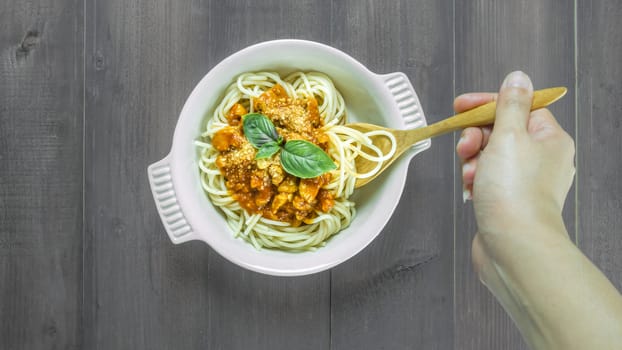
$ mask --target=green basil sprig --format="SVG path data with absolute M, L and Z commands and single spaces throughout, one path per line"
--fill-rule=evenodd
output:
M 248 114 L 243 117 L 243 128 L 246 137 L 249 141 L 258 151 L 255 157 L 256 159 L 269 158 L 281 150 L 281 165 L 286 172 L 294 176 L 301 178 L 314 178 L 328 171 L 336 169 L 336 166 L 332 160 L 321 148 L 310 142 L 302 140 L 292 140 L 287 142 L 282 146 L 283 142 L 283 138 L 277 133 L 276 129 L 270 119 L 264 115 L 257 113 Z
M 336 169 L 336 166 L 332 160 L 321 148 L 310 142 L 303 140 L 293 140 L 286 142 L 281 153 L 281 164 L 286 172 L 300 178 L 312 178 L 320 175 L 327 171 Z
M 279 151 L 280 147 L 278 143 L 274 141 L 270 141 L 270 142 L 264 144 L 259 148 L 257 153 L 255 157 L 255 159 L 259 159 L 268 158 L 270 157 Z
M 265 144 L 272 142 L 277 142 L 279 136 L 273 124 L 270 119 L 263 115 L 258 113 L 254 113 L 250 114 L 246 114 L 243 118 L 243 127 L 244 133 L 249 141 L 255 148 L 260 149 Z

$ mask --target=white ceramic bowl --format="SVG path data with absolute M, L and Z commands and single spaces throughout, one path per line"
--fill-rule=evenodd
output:
M 171 151 L 165 158 L 149 166 L 149 180 L 158 211 L 170 239 L 176 244 L 192 240 L 204 241 L 225 258 L 245 268 L 270 275 L 292 276 L 309 274 L 328 269 L 352 257 L 367 245 L 381 232 L 397 205 L 404 187 L 409 160 L 416 154 L 430 147 L 430 139 L 419 143 L 406 153 L 388 170 L 368 185 L 356 191 L 351 198 L 356 203 L 357 213 L 351 225 L 331 238 L 326 246 L 312 252 L 293 253 L 266 249 L 258 250 L 244 240 L 234 238 L 221 213 L 210 201 L 201 187 L 198 168 L 199 153 L 193 142 L 199 138 L 207 120 L 223 96 L 224 91 L 240 73 L 254 71 L 276 71 L 283 75 L 295 71 L 318 71 L 329 75 L 345 99 L 348 122 L 362 121 L 400 129 L 423 127 L 426 121 L 417 96 L 407 77 L 402 73 L 374 74 L 353 58 L 334 48 L 314 42 L 298 40 L 277 40 L 260 43 L 244 49 L 226 58 L 205 75 L 189 96 L 181 112 L 174 134 Z

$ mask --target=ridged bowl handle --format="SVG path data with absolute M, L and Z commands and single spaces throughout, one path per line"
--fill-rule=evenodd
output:
M 173 243 L 178 244 L 192 240 L 198 239 L 183 213 L 178 201 L 173 182 L 170 161 L 170 154 L 163 159 L 148 166 L 148 174 L 150 186 L 157 209 L 165 229 Z
M 427 123 L 418 97 L 408 77 L 403 72 L 395 72 L 378 76 L 389 92 L 395 104 L 404 123 L 404 129 L 410 129 L 419 128 L 427 125 Z M 419 152 L 428 148 L 431 146 L 431 140 L 427 139 L 420 142 L 415 146 Z

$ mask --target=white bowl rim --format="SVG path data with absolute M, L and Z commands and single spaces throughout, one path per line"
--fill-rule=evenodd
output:
M 408 125 L 405 118 L 403 125 L 392 125 L 404 128 L 424 126 L 426 122 L 417 96 L 407 76 L 402 73 L 376 74 L 370 71 L 362 64 L 347 54 L 333 47 L 312 41 L 293 39 L 280 39 L 253 44 L 227 57 L 211 69 L 197 84 L 186 101 L 181 111 L 174 135 L 171 151 L 167 157 L 149 167 L 150 182 L 158 211 L 171 240 L 176 244 L 192 240 L 200 240 L 205 242 L 213 249 L 228 260 L 242 267 L 265 274 L 283 276 L 296 276 L 320 272 L 344 262 L 361 251 L 378 236 L 389 220 L 398 204 L 405 185 L 409 161 L 418 153 L 430 147 L 430 140 L 425 140 L 414 147 L 393 165 L 391 178 L 392 186 L 399 194 L 383 209 L 389 214 L 373 221 L 376 228 L 372 233 L 351 235 L 352 243 L 335 250 L 334 254 L 323 254 L 332 242 L 314 252 L 290 253 L 285 254 L 314 254 L 313 261 L 290 266 L 282 266 L 262 263 L 262 260 L 250 259 L 231 250 L 231 242 L 225 242 L 225 238 L 211 234 L 205 234 L 206 221 L 194 203 L 198 197 L 188 185 L 188 179 L 184 172 L 197 164 L 189 164 L 187 148 L 179 146 L 188 141 L 189 128 L 197 129 L 196 123 L 188 123 L 192 119 L 197 119 L 196 104 L 203 96 L 212 79 L 233 64 L 239 63 L 240 59 L 261 51 L 287 48 L 312 49 L 332 57 L 365 76 L 364 78 L 378 85 L 374 88 L 379 91 L 386 90 L 385 95 L 379 97 L 387 106 L 393 103 L 388 112 L 403 113 L 396 100 L 397 94 L 385 86 L 390 79 L 405 81 L 409 98 L 413 98 L 418 109 L 414 123 Z M 171 192 L 158 191 L 158 187 L 167 188 L 172 187 L 172 199 L 162 194 Z M 170 214 L 170 208 L 177 208 L 179 213 Z M 236 240 L 228 230 L 228 241 Z M 206 195 L 200 190 L 199 195 L 209 202 Z M 171 224 L 171 217 L 182 216 Z M 256 252 L 250 243 L 241 242 Z M 270 250 L 261 250 L 270 254 L 276 254 Z M 167 176 L 157 178 L 158 172 Z M 232 73 L 231 78 L 237 75 Z

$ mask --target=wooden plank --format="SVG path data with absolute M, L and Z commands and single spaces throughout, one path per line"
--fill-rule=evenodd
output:
M 407 184 L 400 203 L 391 220 L 378 238 L 368 247 L 351 260 L 336 268 L 332 271 L 331 322 L 331 349 L 449 349 L 453 347 L 452 255 L 453 233 L 453 141 L 451 135 L 434 140 L 432 148 L 417 156 L 411 164 Z M 428 121 L 433 122 L 450 115 L 453 97 L 452 26 L 452 3 L 427 1 L 371 2 L 344 1 L 334 3 L 334 16 L 345 20 L 336 22 L 331 39 L 333 44 L 351 54 L 373 71 L 380 73 L 402 71 L 409 76 L 418 94 Z
M 209 314 L 205 292 L 208 260 L 204 245 L 190 244 L 174 247 L 165 235 L 151 197 L 146 176 L 147 166 L 165 155 L 170 144 L 177 116 L 186 96 L 201 74 L 196 50 L 201 47 L 201 36 L 195 37 L 196 22 L 205 20 L 200 14 L 193 15 L 188 3 L 121 1 L 100 1 L 86 3 L 86 44 L 85 206 L 84 315 L 85 349 L 119 349 L 126 348 L 147 349 L 196 348 L 205 343 Z
M 619 290 L 622 290 L 622 241 L 620 234 L 622 227 L 622 222 L 620 214 L 622 206 L 622 183 L 620 179 L 621 163 L 619 157 L 622 141 L 619 137 L 622 88 L 622 70 L 618 64 L 622 55 L 622 39 L 620 35 L 622 24 L 619 19 L 622 14 L 622 8 L 617 1 L 582 1 L 578 2 L 578 135 L 578 211 L 579 229 L 578 238 L 579 246 L 607 276 Z
M 0 13 L 0 136 L 0 349 L 77 349 L 80 345 L 82 226 L 82 112 L 83 80 L 82 1 L 60 0 L 52 3 L 44 1 L 4 2 Z
M 573 2 L 527 0 L 507 2 L 480 1 L 456 2 L 455 51 L 456 95 L 470 91 L 497 91 L 504 76 L 512 70 L 521 69 L 530 75 L 536 88 L 563 85 L 570 88 L 568 95 L 562 100 L 551 107 L 559 122 L 573 136 L 575 131 L 574 111 L 574 47 Z M 514 325 L 493 297 L 479 281 L 470 264 L 471 243 L 476 227 L 471 204 L 462 205 L 461 177 L 460 168 L 456 167 L 456 185 L 455 280 L 455 349 L 527 349 Z M 575 237 L 574 213 L 575 205 L 573 189 L 566 203 L 564 218 L 570 234 Z
M 222 259 L 203 244 L 196 242 L 175 246 L 170 243 L 159 220 L 147 185 L 146 167 L 168 153 L 177 116 L 190 90 L 207 71 L 226 56 L 250 44 L 266 39 L 295 36 L 320 40 L 328 37 L 327 27 L 317 26 L 317 18 L 330 18 L 329 7 L 321 7 L 310 1 L 297 2 L 211 1 L 200 2 L 134 1 L 113 0 L 87 4 L 87 62 L 86 179 L 85 334 L 85 346 L 91 349 L 141 348 L 152 349 L 176 349 L 199 348 L 222 349 L 248 348 L 259 349 L 319 349 L 327 347 L 329 328 L 329 274 L 325 273 L 297 279 L 272 278 L 243 270 Z
M 226 261 L 210 250 L 209 281 L 214 286 L 210 291 L 209 305 L 211 318 L 209 349 L 327 349 L 329 345 L 330 323 L 330 274 L 326 272 L 304 277 L 292 278 L 277 278 L 246 271 Z M 297 38 L 324 42 L 328 40 L 331 28 L 330 24 L 336 20 L 327 1 L 265 1 L 241 0 L 224 2 L 212 1 L 209 11 L 209 48 L 216 44 L 214 54 L 223 57 L 253 43 L 280 38 Z M 216 59 L 211 64 L 217 64 Z

